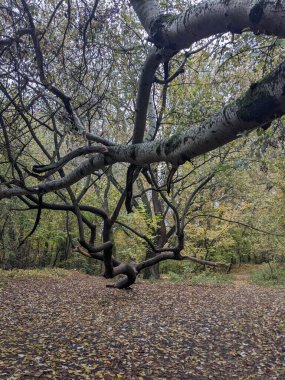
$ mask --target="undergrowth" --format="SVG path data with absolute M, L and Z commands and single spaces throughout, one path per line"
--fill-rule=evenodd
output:
M 209 271 L 206 270 L 197 274 L 195 273 L 187 273 L 183 275 L 175 274 L 177 273 L 171 272 L 169 274 L 169 281 L 176 282 L 183 282 L 192 285 L 216 285 L 227 284 L 232 282 L 232 276 L 224 273 Z
M 8 281 L 12 279 L 24 280 L 28 278 L 35 277 L 60 277 L 67 276 L 71 274 L 71 271 L 65 269 L 59 268 L 44 268 L 40 269 L 36 268 L 38 269 L 18 269 L 6 270 L 0 269 L 0 288 L 5 286 L 6 284 L 7 286 Z
M 285 266 L 281 266 L 277 264 L 271 263 L 270 263 L 261 269 L 252 273 L 250 277 L 252 282 L 259 285 L 269 286 L 280 285 L 285 285 Z

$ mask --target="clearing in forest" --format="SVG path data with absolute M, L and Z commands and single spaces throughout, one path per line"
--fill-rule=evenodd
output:
M 244 282 L 215 286 L 188 286 L 163 282 L 138 282 L 130 292 L 106 288 L 107 280 L 74 272 L 65 277 L 14 277 L 0 289 L 0 379 L 24 379 L 182 379 L 285 379 L 285 287 L 261 287 Z

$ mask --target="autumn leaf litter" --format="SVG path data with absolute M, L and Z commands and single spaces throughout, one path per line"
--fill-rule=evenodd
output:
M 74 272 L 66 277 L 35 277 L 23 279 L 12 279 L 0 292 L 0 379 L 19 379 L 199 379 L 285 379 L 285 287 L 274 287 L 268 288 L 245 284 L 214 286 L 188 286 L 163 282 L 138 282 L 130 292 L 106 288 L 107 280 Z

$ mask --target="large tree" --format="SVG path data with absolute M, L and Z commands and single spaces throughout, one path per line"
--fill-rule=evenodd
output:
M 215 177 L 215 170 L 199 178 L 183 208 L 178 209 L 173 196 L 168 197 L 177 168 L 186 162 L 223 146 L 257 128 L 267 129 L 273 121 L 285 114 L 285 63 L 280 59 L 271 59 L 277 66 L 251 85 L 247 91 L 233 100 L 233 96 L 224 96 L 230 102 L 208 117 L 213 107 L 204 110 L 205 118 L 197 122 L 191 115 L 192 110 L 185 106 L 180 126 L 176 116 L 174 134 L 164 127 L 164 119 L 173 97 L 168 87 L 185 71 L 186 59 L 209 49 L 214 42 L 217 49 L 229 45 L 234 37 L 261 35 L 278 37 L 278 41 L 285 37 L 285 1 L 227 0 L 198 1 L 188 5 L 182 0 L 166 5 L 154 0 L 131 0 L 131 9 L 122 1 L 101 2 L 97 0 L 81 2 L 67 1 L 4 0 L 0 6 L 2 30 L 0 35 L 1 153 L 0 199 L 15 197 L 29 209 L 38 210 L 34 230 L 39 223 L 42 209 L 67 211 L 75 214 L 78 223 L 79 239 L 78 251 L 87 256 L 104 262 L 105 276 L 111 278 L 121 274 L 127 275 L 115 286 L 122 289 L 131 286 L 140 271 L 165 259 L 183 260 L 187 259 L 209 265 L 220 265 L 209 261 L 182 255 L 187 214 L 195 195 Z M 174 224 L 166 231 L 166 225 L 160 221 L 154 230 L 164 235 L 160 242 L 117 220 L 125 202 L 128 213 L 137 205 L 132 191 L 138 188 L 145 193 L 138 181 L 142 179 L 149 184 L 155 214 L 171 213 Z M 114 258 L 112 230 L 116 223 L 145 241 L 152 253 L 145 261 L 123 263 Z M 106 179 L 104 195 L 107 199 L 111 183 L 121 194 L 112 211 L 83 201 L 91 186 Z M 125 176 L 125 188 L 115 179 L 118 173 Z M 96 222 L 102 229 L 102 240 L 96 231 Z M 166 165 L 170 165 L 169 174 L 165 176 Z M 232 75 L 229 69 L 225 74 Z M 150 195 L 144 201 L 150 201 Z

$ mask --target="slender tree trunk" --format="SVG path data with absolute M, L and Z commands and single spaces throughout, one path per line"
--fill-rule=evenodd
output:
M 163 207 L 161 202 L 156 191 L 152 190 L 152 201 L 153 205 L 154 213 L 156 217 L 161 218 L 158 223 L 158 227 L 155 231 L 154 245 L 158 248 L 162 248 L 166 242 L 166 229 L 164 220 L 162 218 L 163 211 Z M 159 262 L 151 267 L 145 268 L 143 278 L 146 279 L 152 278 L 159 279 L 160 277 Z M 148 246 L 146 253 L 145 260 L 155 257 L 156 255 Z
M 143 277 L 145 279 L 151 279 L 149 278 L 159 279 L 160 277 L 159 263 L 156 264 L 150 267 L 148 267 L 144 270 Z M 146 260 L 150 259 L 156 256 L 156 255 L 151 249 L 147 248 L 145 259 Z

